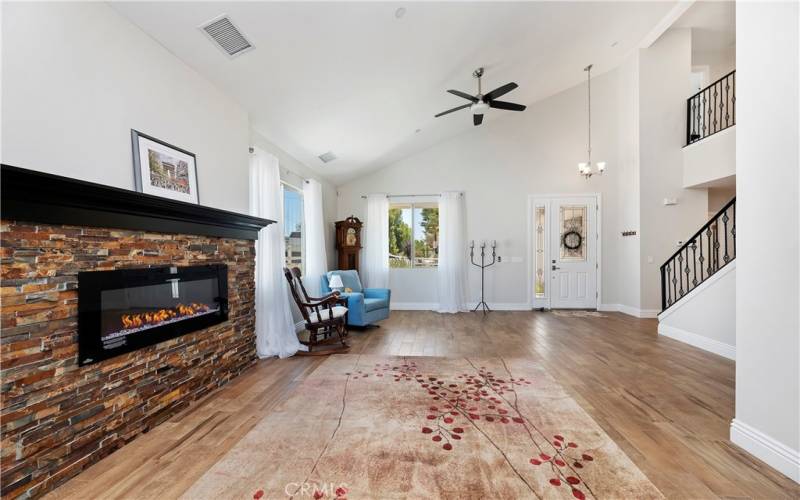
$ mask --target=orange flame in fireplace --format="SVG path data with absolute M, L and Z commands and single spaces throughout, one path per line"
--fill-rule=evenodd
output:
M 161 309 L 157 311 L 137 314 L 127 314 L 120 316 L 124 329 L 136 328 L 148 325 L 156 325 L 168 320 L 183 317 L 190 316 L 210 310 L 210 305 L 199 303 L 192 303 L 188 305 L 180 304 L 171 309 Z

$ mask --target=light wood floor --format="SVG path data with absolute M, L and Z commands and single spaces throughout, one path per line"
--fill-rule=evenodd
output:
M 800 487 L 727 441 L 734 409 L 734 362 L 656 335 L 656 320 L 641 320 L 617 313 L 604 313 L 604 317 L 568 317 L 539 312 L 493 312 L 485 317 L 479 314 L 440 315 L 432 312 L 397 311 L 378 329 L 351 332 L 351 352 L 390 355 L 529 357 L 530 361 L 543 364 L 668 498 L 750 497 L 755 498 L 800 498 Z M 320 364 L 325 357 L 296 357 L 285 360 L 266 360 L 216 393 L 96 464 L 54 492 L 51 498 L 174 498 L 185 491 L 263 417 Z

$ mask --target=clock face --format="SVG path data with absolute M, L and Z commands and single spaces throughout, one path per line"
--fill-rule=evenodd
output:
M 346 235 L 345 242 L 347 246 L 354 246 L 358 243 L 357 242 L 356 232 L 354 228 L 348 228 L 347 231 Z

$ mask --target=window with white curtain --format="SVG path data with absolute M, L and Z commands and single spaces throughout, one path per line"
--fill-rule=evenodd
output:
M 297 267 L 304 271 L 304 255 L 303 198 L 302 191 L 286 183 L 282 183 L 283 193 L 284 228 L 285 248 L 285 267 L 290 268 Z
M 389 262 L 391 268 L 425 268 L 436 267 L 438 263 L 439 241 L 439 208 L 437 202 L 396 202 L 389 205 Z

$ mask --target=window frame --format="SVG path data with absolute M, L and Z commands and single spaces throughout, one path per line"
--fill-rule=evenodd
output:
M 305 225 L 305 202 L 302 188 L 281 180 L 281 200 L 283 217 L 282 226 L 283 224 L 282 234 L 284 241 L 284 267 L 292 268 L 287 260 L 290 256 L 287 254 L 289 250 L 286 241 L 286 225 L 287 221 L 286 212 L 286 191 L 289 190 L 297 194 L 300 200 L 300 218 L 301 222 L 300 227 L 300 264 L 295 266 L 300 268 L 302 274 L 305 274 L 305 259 L 306 255 L 305 248 L 306 239 L 305 234 L 306 230 Z
M 549 286 L 547 280 L 547 243 L 549 240 L 549 224 L 547 220 L 549 213 L 549 204 L 540 202 L 533 205 L 533 248 L 534 252 L 533 257 L 533 296 L 534 300 L 547 300 L 549 292 Z M 541 280 L 542 290 L 540 293 L 537 288 L 537 275 L 541 271 Z M 541 210 L 541 221 L 539 221 L 539 213 Z M 541 263 L 539 258 L 541 255 Z
M 389 201 L 389 210 L 396 208 L 402 209 L 405 208 L 410 208 L 411 212 L 411 232 L 410 236 L 411 240 L 410 247 L 411 252 L 410 257 L 410 267 L 392 267 L 390 258 L 390 269 L 414 270 L 425 269 L 437 269 L 439 264 L 438 259 L 438 246 L 437 248 L 436 265 L 420 266 L 415 263 L 415 258 L 416 250 L 414 230 L 416 222 L 415 208 L 432 208 L 428 206 L 415 207 L 418 205 L 425 205 L 436 204 L 437 213 L 440 209 L 439 202 L 439 197 L 431 196 L 405 196 L 403 197 L 395 197 Z

